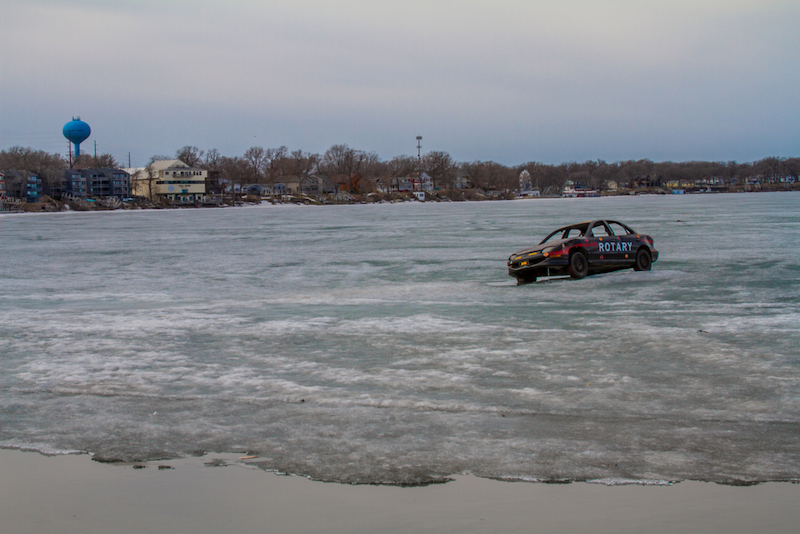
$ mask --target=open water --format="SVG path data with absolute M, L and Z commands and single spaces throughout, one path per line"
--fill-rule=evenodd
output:
M 216 452 L 249 453 L 260 467 L 332 481 L 356 483 L 425 484 L 461 472 L 513 480 L 585 480 L 658 482 L 688 479 L 733 483 L 797 479 L 800 469 L 800 193 L 536 200 L 505 202 L 294 207 L 17 215 L 0 215 L 0 447 L 56 452 L 85 451 L 105 460 L 142 460 Z M 661 256 L 651 272 L 622 271 L 580 280 L 560 279 L 516 287 L 504 264 L 510 252 L 534 244 L 557 226 L 594 218 L 614 218 L 653 236 Z

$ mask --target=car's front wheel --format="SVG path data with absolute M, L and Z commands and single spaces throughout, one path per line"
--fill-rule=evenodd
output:
M 634 271 L 647 271 L 651 270 L 652 262 L 650 254 L 648 250 L 644 248 L 640 248 L 637 252 L 634 265 Z
M 587 276 L 589 269 L 588 261 L 586 255 L 582 252 L 574 252 L 569 259 L 569 268 L 568 270 L 571 277 L 575 279 L 581 279 Z

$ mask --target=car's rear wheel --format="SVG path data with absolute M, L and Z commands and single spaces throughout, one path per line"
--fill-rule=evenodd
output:
M 575 279 L 581 279 L 587 276 L 589 269 L 588 261 L 586 255 L 582 252 L 574 252 L 569 259 L 569 266 L 568 271 L 571 277 Z
M 648 250 L 644 248 L 640 248 L 637 252 L 634 264 L 634 271 L 647 271 L 651 270 L 652 261 L 651 256 Z

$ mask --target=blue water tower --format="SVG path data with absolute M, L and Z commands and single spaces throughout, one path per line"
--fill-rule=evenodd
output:
M 73 117 L 72 121 L 67 123 L 63 128 L 63 134 L 74 146 L 75 157 L 80 156 L 80 144 L 90 136 L 91 130 L 88 124 L 80 120 L 80 117 Z

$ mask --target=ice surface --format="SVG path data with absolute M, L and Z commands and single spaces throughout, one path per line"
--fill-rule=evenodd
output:
M 410 484 L 433 482 L 461 472 L 517 480 L 595 480 L 613 484 L 691 479 L 736 483 L 800 477 L 800 352 L 800 284 L 800 212 L 795 194 L 755 194 L 468 203 L 20 215 L 4 215 L 0 268 L 0 447 L 93 452 L 99 459 L 154 459 L 209 451 L 257 453 L 259 467 L 335 481 Z M 652 272 L 625 271 L 578 280 L 560 279 L 518 287 L 509 282 L 504 263 L 510 252 L 537 242 L 555 227 L 593 217 L 615 218 L 653 236 L 661 255 Z

